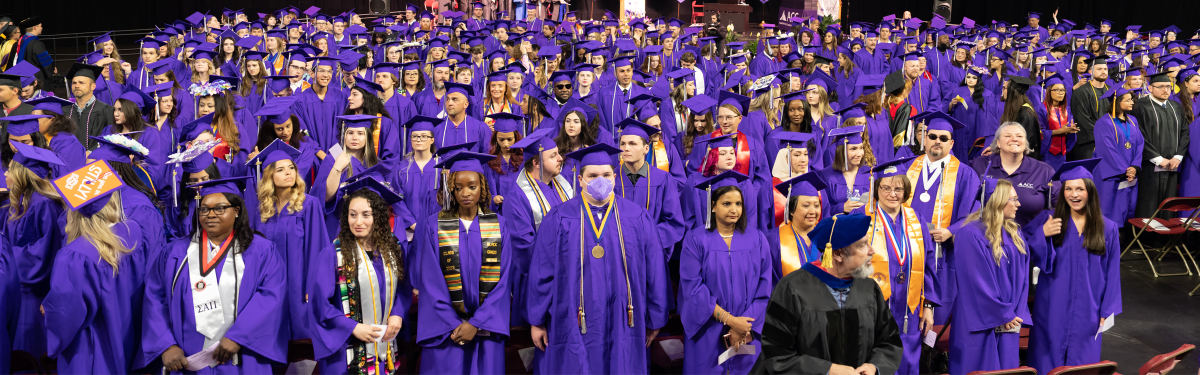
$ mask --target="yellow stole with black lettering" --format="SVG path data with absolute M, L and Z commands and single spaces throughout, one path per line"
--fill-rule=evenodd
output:
M 937 226 L 941 228 L 948 228 L 953 220 L 953 208 L 956 190 L 957 173 L 962 163 L 953 155 L 949 155 L 947 164 L 943 168 L 941 175 L 941 184 L 937 190 L 930 194 L 935 194 L 935 207 L 929 219 Z M 928 156 L 923 155 L 914 160 L 906 174 L 914 187 L 913 192 L 917 191 L 915 187 L 923 183 L 921 179 L 922 171 Z M 917 197 L 914 193 L 905 204 L 907 208 L 912 208 L 912 200 Z
M 911 207 L 901 207 L 902 223 L 901 228 L 893 228 L 888 225 L 886 214 L 876 214 L 875 210 L 869 208 L 865 214 L 871 217 L 870 244 L 876 251 L 871 261 L 875 272 L 872 277 L 879 285 L 885 298 L 891 300 L 891 284 L 895 281 L 909 284 L 908 290 L 907 303 L 910 312 L 916 312 L 923 300 L 924 252 L 923 233 L 919 217 Z M 910 269 L 906 275 L 898 275 L 894 279 L 890 273 L 891 258 L 897 258 L 896 262 L 901 265 L 901 270 Z M 910 252 L 902 252 L 891 241 L 905 241 Z M 893 234 L 892 229 L 897 230 Z

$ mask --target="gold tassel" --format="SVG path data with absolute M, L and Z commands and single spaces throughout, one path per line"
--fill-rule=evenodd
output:
M 832 253 L 833 250 L 832 245 L 832 241 L 836 224 L 837 216 L 833 216 L 833 225 L 831 226 L 830 237 L 825 247 L 824 253 L 822 257 L 822 268 L 827 270 L 831 268 L 833 264 Z

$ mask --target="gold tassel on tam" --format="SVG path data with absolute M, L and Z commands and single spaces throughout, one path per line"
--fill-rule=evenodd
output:
M 832 253 L 833 249 L 831 243 L 834 235 L 834 231 L 836 227 L 837 216 L 836 215 L 832 217 L 833 221 L 833 225 L 831 227 L 830 236 L 828 241 L 825 247 L 824 253 L 822 257 L 822 261 L 821 265 L 823 269 L 829 270 L 832 266 L 833 261 L 832 257 Z

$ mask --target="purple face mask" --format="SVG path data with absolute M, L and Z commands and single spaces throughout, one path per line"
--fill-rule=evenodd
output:
M 613 192 L 614 186 L 613 181 L 603 177 L 597 177 L 587 184 L 586 190 L 594 199 L 601 200 L 605 199 Z

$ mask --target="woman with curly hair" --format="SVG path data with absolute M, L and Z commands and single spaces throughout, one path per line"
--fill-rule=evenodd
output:
M 390 374 L 400 348 L 392 342 L 400 332 L 412 301 L 413 290 L 409 276 L 408 261 L 400 239 L 395 236 L 388 223 L 393 218 L 389 207 L 400 202 L 400 196 L 372 174 L 347 185 L 340 190 L 348 196 L 339 213 L 340 228 L 333 243 L 320 252 L 312 261 L 311 280 L 308 289 L 313 317 L 316 323 L 313 327 L 313 348 L 321 373 Z
M 492 200 L 485 174 L 485 164 L 496 157 L 492 155 L 463 151 L 438 164 L 448 172 L 445 196 L 449 198 L 439 213 L 422 219 L 417 229 L 411 253 L 418 255 L 413 267 L 419 270 L 413 284 L 421 293 L 422 302 L 417 307 L 420 324 L 416 327 L 416 343 L 423 347 L 422 373 L 454 374 L 499 373 L 504 371 L 504 347 L 509 331 L 510 303 L 509 266 L 511 261 L 510 238 L 504 231 L 505 219 L 486 207 Z
M 219 362 L 212 372 L 269 373 L 273 364 L 287 361 L 286 347 L 280 337 L 284 336 L 285 323 L 274 313 L 285 308 L 286 270 L 275 245 L 252 228 L 248 211 L 236 182 L 244 181 L 244 177 L 205 181 L 188 188 L 199 188 L 199 199 L 192 219 L 190 234 L 171 243 L 164 254 L 151 265 L 146 276 L 146 295 L 142 309 L 143 331 L 140 350 L 131 368 L 143 368 L 160 359 L 167 372 L 182 372 L 187 365 L 187 357 L 213 347 L 212 358 Z
M 325 217 L 320 200 L 306 193 L 307 185 L 299 172 L 297 161 L 302 159 L 300 151 L 277 139 L 249 162 L 258 176 L 254 197 L 247 196 L 247 203 L 253 205 L 248 212 L 253 223 L 263 236 L 275 244 L 281 255 L 287 277 L 287 296 L 282 316 L 285 323 L 284 330 L 291 333 L 285 336 L 293 340 L 312 339 L 311 324 L 311 309 L 306 305 L 305 294 L 311 260 L 328 242 L 325 230 Z

